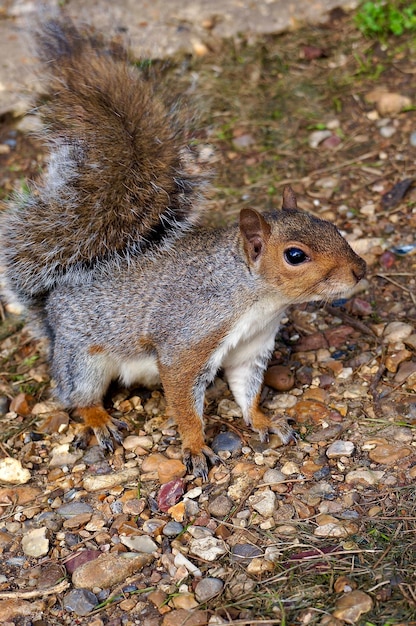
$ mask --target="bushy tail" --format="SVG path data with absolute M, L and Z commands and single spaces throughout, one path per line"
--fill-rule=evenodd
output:
M 90 32 L 82 32 L 66 17 L 48 20 L 39 29 L 35 37 L 39 56 L 48 77 L 46 86 L 47 104 L 40 109 L 50 153 L 48 165 L 40 185 L 33 186 L 28 194 L 15 199 L 3 220 L 1 234 L 7 287 L 22 301 L 39 300 L 59 282 L 76 283 L 117 262 L 126 262 L 133 255 L 141 254 L 153 246 L 170 242 L 197 220 L 204 180 L 187 145 L 186 131 L 181 126 L 177 112 L 155 93 L 155 84 L 128 63 L 126 53 L 118 46 L 112 47 L 104 44 L 100 37 Z

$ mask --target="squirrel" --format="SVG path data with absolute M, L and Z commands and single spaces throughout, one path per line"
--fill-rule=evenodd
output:
M 102 400 L 111 381 L 117 379 L 127 386 L 138 383 L 149 387 L 161 382 L 167 403 L 167 414 L 175 418 L 181 439 L 184 463 L 193 474 L 207 480 L 208 466 L 220 460 L 204 440 L 204 395 L 217 372 L 221 368 L 246 422 L 266 442 L 269 433 L 277 433 L 286 445 L 294 434 L 284 417 L 268 417 L 259 406 L 263 377 L 281 320 L 289 305 L 338 297 L 351 290 L 366 273 L 365 261 L 356 254 L 334 225 L 299 209 L 292 188 L 284 187 L 282 208 L 263 214 L 252 208 L 241 208 L 238 224 L 220 228 L 204 228 L 197 225 L 203 206 L 205 178 L 196 166 L 185 127 L 175 109 L 158 94 L 157 84 L 130 64 L 125 49 L 107 44 L 99 35 L 83 30 L 67 18 L 55 17 L 43 22 L 35 36 L 38 54 L 47 75 L 47 101 L 40 110 L 50 156 L 42 180 L 14 199 L 1 219 L 1 262 L 6 293 L 21 302 L 48 341 L 50 366 L 58 401 L 85 422 L 76 443 L 85 447 L 93 430 L 100 445 L 111 451 L 126 424 L 108 415 Z

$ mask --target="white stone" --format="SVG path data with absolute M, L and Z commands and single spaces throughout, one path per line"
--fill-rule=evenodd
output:
M 11 457 L 7 457 L 0 460 L 0 482 L 3 482 L 16 485 L 19 484 L 25 484 L 30 480 L 31 476 L 29 470 L 23 467 L 20 461 Z

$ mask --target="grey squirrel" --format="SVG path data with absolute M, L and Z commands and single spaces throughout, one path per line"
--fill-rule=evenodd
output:
M 280 323 L 288 305 L 337 297 L 353 287 L 365 275 L 365 263 L 351 248 L 334 225 L 298 209 L 292 188 L 284 188 L 282 209 L 263 214 L 249 208 L 242 209 L 237 225 L 214 230 L 195 227 L 202 206 L 200 194 L 205 179 L 194 165 L 186 134 L 176 113 L 158 96 L 155 84 L 129 64 L 124 50 L 106 45 L 96 34 L 82 31 L 66 17 L 46 20 L 36 35 L 37 48 L 48 78 L 48 101 L 41 111 L 50 158 L 41 182 L 13 201 L 3 218 L 0 229 L 5 290 L 25 306 L 30 317 L 37 320 L 49 342 L 51 371 L 60 403 L 83 418 L 85 426 L 76 443 L 85 447 L 92 429 L 101 446 L 112 450 L 114 440 L 120 442 L 122 423 L 110 416 L 101 404 L 111 380 L 118 379 L 125 385 L 162 383 L 167 403 L 167 413 L 175 418 L 182 441 L 184 462 L 195 476 L 207 477 L 208 461 L 215 463 L 219 460 L 204 439 L 203 411 L 205 390 L 221 367 L 245 420 L 265 441 L 270 432 L 278 433 L 285 444 L 294 436 L 285 419 L 268 417 L 259 406 L 262 379 Z

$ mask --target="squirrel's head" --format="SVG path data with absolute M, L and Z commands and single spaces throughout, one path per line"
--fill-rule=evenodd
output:
M 347 293 L 364 277 L 366 270 L 365 261 L 355 253 L 333 224 L 298 209 L 295 195 L 291 187 L 285 187 L 283 193 L 283 203 L 282 210 L 263 215 L 252 209 L 243 209 L 240 213 L 240 230 L 244 249 L 249 267 L 271 284 L 291 303 L 334 298 Z

